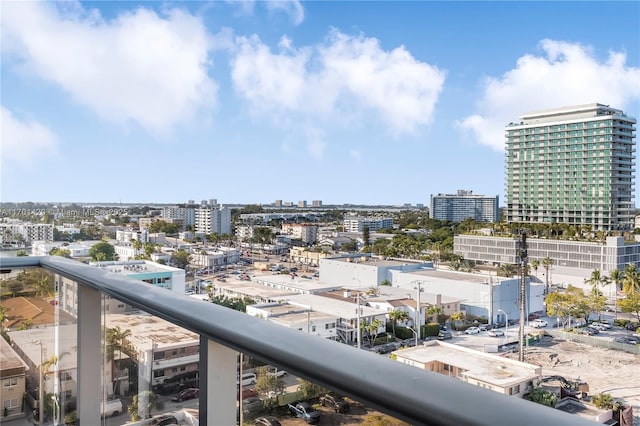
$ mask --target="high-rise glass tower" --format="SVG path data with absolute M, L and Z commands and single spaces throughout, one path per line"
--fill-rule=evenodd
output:
M 527 113 L 520 117 L 520 121 L 506 125 L 506 197 L 507 201 L 506 218 L 508 222 L 541 223 L 560 223 L 589 226 L 594 230 L 620 230 L 631 229 L 633 225 L 631 214 L 635 174 L 635 119 L 627 116 L 622 111 L 605 105 L 595 103 Z

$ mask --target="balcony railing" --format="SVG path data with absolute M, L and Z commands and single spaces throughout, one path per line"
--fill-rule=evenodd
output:
M 96 362 L 101 359 L 100 329 L 101 325 L 100 294 L 106 294 L 200 335 L 200 379 L 199 424 L 227 426 L 236 424 L 236 375 L 237 351 L 253 356 L 312 382 L 353 398 L 368 406 L 415 425 L 561 425 L 592 424 L 576 416 L 513 397 L 486 390 L 443 375 L 422 370 L 346 345 L 289 329 L 213 304 L 178 295 L 134 279 L 112 273 L 61 257 L 14 257 L 0 259 L 1 271 L 31 267 L 41 267 L 78 283 L 78 414 L 82 424 L 100 424 L 100 402 L 101 390 L 97 388 L 100 378 Z

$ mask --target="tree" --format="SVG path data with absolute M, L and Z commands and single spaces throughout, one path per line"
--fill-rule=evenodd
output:
M 396 322 L 403 322 L 408 320 L 409 318 L 409 314 L 407 311 L 399 310 L 394 310 L 389 313 L 389 318 L 391 321 L 393 334 L 394 336 L 396 335 L 395 328 Z
M 549 281 L 549 273 L 550 269 L 553 264 L 553 259 L 547 256 L 547 257 L 543 258 L 542 261 L 542 265 L 545 269 L 545 289 L 544 293 L 547 294 L 549 291 L 550 286 Z
M 616 292 L 621 289 L 621 285 L 624 275 L 620 270 L 616 269 L 612 270 L 614 271 L 611 271 L 610 276 L 611 281 L 615 283 L 615 288 Z
M 427 314 L 433 316 L 433 322 L 437 322 L 438 320 L 438 316 L 443 313 L 443 309 L 442 306 L 438 305 L 431 305 L 427 310 Z
M 34 297 L 49 297 L 53 296 L 55 288 L 53 277 L 49 275 L 44 275 L 37 281 L 33 285 L 35 289 Z
M 58 256 L 67 258 L 71 258 L 71 251 L 67 249 L 63 249 L 58 247 L 55 247 L 48 253 L 53 256 Z
M 116 365 L 114 357 L 115 351 L 117 350 L 119 354 L 117 366 L 119 366 L 121 358 L 121 353 L 123 352 L 127 353 L 131 343 L 128 341 L 128 337 L 131 336 L 131 330 L 127 329 L 123 330 L 118 326 L 107 329 L 107 358 L 112 361 L 112 381 L 115 383 L 114 392 L 117 392 L 117 387 L 120 381 L 116 381 Z
M 590 308 L 591 312 L 595 312 L 598 313 L 598 319 L 601 320 L 601 312 L 606 308 L 607 304 L 607 298 L 603 295 L 602 291 L 595 287 L 593 287 L 588 297 L 588 304 Z
M 108 261 L 116 259 L 115 249 L 112 245 L 105 241 L 100 242 L 95 244 L 90 248 L 88 253 L 92 260 L 97 261 Z
M 595 269 L 591 274 L 590 278 L 584 280 L 585 283 L 591 285 L 593 290 L 598 289 L 603 286 L 608 284 L 610 282 L 610 278 L 600 272 L 602 271 Z
M 152 408 L 159 410 L 163 408 L 162 402 L 160 402 L 157 394 L 151 391 L 143 391 L 133 396 L 132 402 L 127 409 L 132 421 L 137 421 L 141 420 L 139 412 L 147 412 L 147 418 L 151 418 L 151 412 Z
M 360 325 L 361 330 L 365 331 L 371 347 L 373 344 L 374 340 L 377 335 L 377 331 L 382 324 L 382 322 L 377 318 L 370 321 L 363 320 Z
M 16 256 L 18 257 L 22 257 L 29 256 L 28 252 L 27 252 L 24 250 L 20 250 L 16 252 Z
M 517 270 L 516 265 L 512 264 L 500 264 L 497 268 L 497 273 L 499 276 L 508 277 L 513 277 L 517 272 Z
M 540 261 L 537 259 L 533 259 L 530 264 L 532 269 L 533 269 L 536 277 L 537 279 L 537 271 L 540 265 Z
M 532 390 L 527 396 L 526 394 L 526 399 L 528 399 L 539 404 L 551 407 L 555 407 L 557 400 L 556 394 L 550 391 L 545 390 L 541 387 L 537 387 Z
M 172 264 L 179 268 L 184 269 L 188 266 L 191 260 L 191 255 L 186 251 L 182 249 L 179 249 L 172 254 L 171 259 Z
M 631 263 L 626 266 L 624 270 L 622 282 L 623 290 L 627 295 L 640 292 L 640 277 L 634 263 Z
M 256 369 L 256 377 L 257 375 L 255 390 L 260 394 L 267 397 L 271 392 L 280 393 L 284 390 L 284 383 L 282 379 L 274 375 L 268 374 L 268 368 L 263 366 Z
M 630 293 L 625 298 L 617 300 L 622 312 L 629 313 L 635 313 L 637 317 L 638 321 L 640 321 L 640 293 Z
M 370 245 L 370 231 L 369 226 L 364 226 L 363 229 L 363 244 L 365 248 L 368 248 Z
M 328 390 L 318 385 L 303 379 L 298 378 L 298 389 L 301 393 L 302 399 L 307 400 L 316 397 L 321 394 L 328 393 Z
M 586 318 L 591 310 L 588 298 L 585 296 L 583 291 L 577 287 L 569 286 L 565 292 L 553 292 L 548 294 L 545 298 L 545 303 L 547 307 L 547 312 L 549 316 L 556 316 L 561 319 L 564 328 L 570 318 Z

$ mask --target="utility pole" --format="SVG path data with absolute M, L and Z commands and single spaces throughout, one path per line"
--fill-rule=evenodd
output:
M 525 321 L 525 312 L 526 282 L 527 254 L 526 230 L 522 230 L 521 233 L 520 262 L 520 276 L 521 280 L 520 285 L 520 311 L 519 334 L 519 361 L 524 363 L 525 337 L 524 331 Z

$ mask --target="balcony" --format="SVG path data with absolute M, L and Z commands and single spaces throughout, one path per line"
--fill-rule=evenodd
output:
M 32 267 L 41 267 L 77 283 L 78 308 L 77 329 L 77 412 L 82 424 L 100 424 L 101 378 L 102 347 L 101 334 L 103 315 L 101 308 L 102 295 L 107 295 L 138 308 L 198 335 L 200 340 L 199 424 L 227 426 L 237 424 L 236 385 L 238 352 L 252 356 L 302 378 L 357 400 L 368 407 L 374 408 L 413 425 L 486 425 L 522 424 L 523 419 L 538 425 L 573 425 L 583 422 L 575 416 L 516 398 L 485 390 L 450 377 L 417 369 L 381 356 L 296 331 L 213 304 L 196 300 L 123 276 L 110 273 L 63 257 L 17 257 L 0 259 L 2 273 Z

